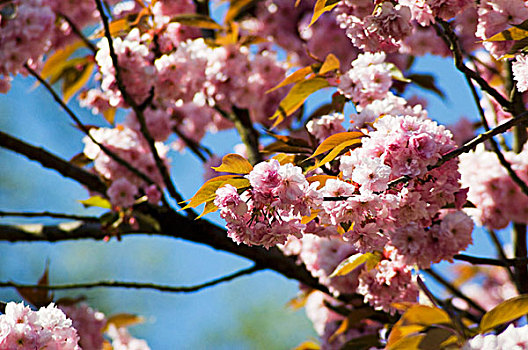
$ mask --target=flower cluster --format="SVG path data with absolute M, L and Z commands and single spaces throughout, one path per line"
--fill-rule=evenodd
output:
M 136 196 L 141 190 L 149 197 L 149 201 L 156 203 L 160 200 L 161 195 L 154 184 L 150 185 L 112 158 L 87 136 L 82 140 L 85 144 L 84 154 L 94 162 L 94 170 L 106 179 L 113 182 L 106 192 L 112 204 L 117 207 L 128 207 L 133 204 Z M 161 186 L 163 182 L 160 174 L 147 142 L 137 131 L 127 128 L 101 128 L 90 130 L 90 135 L 100 144 L 104 146 Z M 167 151 L 166 147 L 161 143 L 156 143 L 158 152 L 163 159 Z
M 80 350 L 79 341 L 79 337 L 75 329 L 72 325 L 72 321 L 59 309 L 53 304 L 41 308 L 37 311 L 33 311 L 22 303 L 18 304 L 11 302 L 6 305 L 5 314 L 0 315 L 0 348 L 5 349 L 41 349 Z
M 300 238 L 305 227 L 301 222 L 302 216 L 310 215 L 312 207 L 316 206 L 322 200 L 321 196 L 315 189 L 318 183 L 309 184 L 302 173 L 302 169 L 291 164 L 281 165 L 277 160 L 273 159 L 269 161 L 257 164 L 247 177 L 251 185 L 251 189 L 238 194 L 237 189 L 229 184 L 217 189 L 214 203 L 220 210 L 221 217 L 226 220 L 229 236 L 236 242 L 251 245 L 262 245 L 267 248 L 279 244 L 284 244 L 290 234 Z
M 506 330 L 497 335 L 492 334 L 482 335 L 477 335 L 464 344 L 461 350 L 500 350 L 519 349 L 519 350 L 528 348 L 528 326 L 516 327 L 511 323 Z
M 474 151 L 460 156 L 460 172 L 462 176 L 461 180 L 464 185 L 469 187 L 468 198 L 477 207 L 471 212 L 479 223 L 494 229 L 504 228 L 511 222 L 528 223 L 528 197 L 520 189 L 500 163 L 496 155 L 492 152 L 479 147 Z M 528 161 L 525 148 L 519 155 L 512 152 L 503 152 L 506 159 L 511 165 L 516 174 L 524 181 L 528 181 Z

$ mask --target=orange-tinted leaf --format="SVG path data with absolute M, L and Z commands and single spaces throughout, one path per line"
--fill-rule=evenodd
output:
M 193 13 L 189 13 L 187 14 L 182 14 L 175 16 L 171 18 L 171 22 L 177 22 L 187 26 L 189 26 L 207 29 L 215 29 L 220 30 L 225 28 L 219 24 L 209 17 L 205 15 Z
M 103 116 L 107 122 L 111 124 L 112 125 L 114 125 L 115 119 L 116 109 L 114 108 L 108 108 L 102 112 Z
M 331 150 L 340 145 L 351 140 L 359 139 L 365 135 L 361 132 L 343 132 L 332 135 L 326 139 L 318 146 L 316 150 L 308 159 L 310 159 Z
M 63 69 L 66 64 L 68 58 L 79 48 L 84 46 L 83 41 L 79 39 L 64 47 L 57 50 L 51 55 L 47 58 L 41 71 L 41 78 L 47 79 L 55 75 Z
M 520 295 L 520 296 L 509 299 L 501 303 L 485 314 L 482 318 L 479 328 L 479 333 L 484 333 L 493 329 L 498 326 L 512 321 L 528 314 L 528 295 Z
M 399 339 L 396 343 L 392 344 L 391 345 L 387 344 L 386 349 L 389 350 L 416 350 L 420 349 L 419 346 L 421 342 L 425 337 L 427 335 L 423 334 L 419 334 L 415 335 L 409 336 Z
M 80 200 L 79 202 L 83 204 L 86 207 L 98 207 L 106 209 L 111 209 L 112 207 L 111 203 L 106 199 L 96 195 L 89 198 L 85 200 Z
M 306 216 L 302 217 L 301 222 L 302 224 L 306 224 L 310 222 L 315 219 L 318 215 L 320 211 L 321 210 L 312 210 L 310 216 Z
M 231 0 L 229 8 L 227 12 L 224 20 L 226 23 L 232 21 L 243 11 L 245 7 L 252 3 L 255 0 Z
M 293 164 L 295 159 L 295 155 L 288 154 L 284 153 L 280 153 L 271 158 L 278 160 L 277 161 L 281 164 L 279 165 L 284 165 L 288 163 L 292 163 Z
M 366 265 L 367 270 L 374 268 L 379 262 L 381 258 L 379 254 L 372 253 L 368 252 L 363 254 L 361 253 L 355 254 L 342 261 L 331 274 L 330 277 L 343 276 L 355 270 L 360 266 L 364 264 Z
M 269 93 L 280 88 L 288 85 L 294 83 L 304 80 L 307 75 L 315 72 L 316 67 L 321 64 L 313 64 L 313 65 L 302 68 L 299 69 L 294 72 L 286 77 L 284 80 L 274 87 L 265 92 Z
M 38 308 L 49 305 L 53 300 L 53 295 L 50 291 L 46 289 L 34 288 L 16 288 L 18 293 L 29 303 L 33 305 Z M 37 285 L 42 286 L 49 286 L 49 264 L 47 261 L 45 269 L 42 275 L 39 279 Z
M 249 174 L 253 170 L 253 166 L 243 157 L 237 154 L 228 154 L 223 157 L 221 166 L 216 167 L 212 167 L 215 171 L 220 172 L 224 172 L 238 174 Z
M 330 53 L 326 58 L 321 67 L 318 73 L 322 75 L 328 72 L 335 70 L 339 70 L 340 66 L 340 64 L 339 60 L 334 54 Z
M 296 347 L 294 350 L 319 350 L 321 349 L 320 345 L 316 342 L 311 340 L 306 340 L 308 341 L 305 341 Z
M 313 15 L 309 25 L 309 27 L 315 23 L 322 14 L 326 12 L 330 11 L 342 0 L 317 0 L 316 5 L 315 3 Z
M 328 153 L 322 160 L 318 162 L 313 166 L 308 168 L 306 171 L 307 172 L 314 170 L 333 160 L 344 150 L 348 147 L 355 145 L 357 145 L 361 143 L 361 139 L 357 138 L 358 139 L 353 139 L 345 141 L 339 144 Z
M 106 332 L 111 324 L 118 328 L 128 327 L 137 324 L 142 323 L 145 321 L 144 317 L 132 314 L 122 313 L 118 314 L 116 314 L 111 316 L 108 320 L 103 332 Z
M 307 178 L 306 179 L 310 184 L 317 181 L 319 182 L 318 190 L 325 186 L 327 180 L 330 179 L 337 179 L 337 177 L 336 176 L 326 175 L 315 175 Z
M 483 41 L 493 42 L 498 41 L 514 41 L 521 40 L 528 37 L 528 30 L 522 29 L 514 26 L 498 33 L 489 38 Z
M 209 213 L 216 211 L 218 208 L 214 203 L 214 201 L 207 201 L 202 212 L 196 219 L 198 219 Z
M 195 207 L 201 204 L 214 200 L 216 196 L 216 190 L 226 184 L 229 184 L 237 188 L 249 187 L 249 180 L 243 177 L 236 175 L 223 175 L 211 179 L 206 182 L 189 201 L 189 203 L 183 208 L 181 210 Z
M 63 100 L 67 103 L 71 98 L 75 94 L 88 83 L 89 80 L 92 75 L 93 70 L 95 65 L 92 61 L 82 68 L 80 72 L 74 76 L 73 81 L 68 81 L 64 80 L 63 89 Z
M 285 117 L 289 116 L 297 110 L 311 94 L 317 91 L 330 86 L 330 85 L 326 79 L 319 77 L 315 77 L 310 79 L 304 80 L 294 85 L 285 98 L 281 101 L 278 109 L 270 119 L 276 119 L 272 127 L 273 128 L 275 127 L 283 121 Z
M 349 326 L 349 322 L 348 318 L 345 318 L 341 323 L 337 330 L 331 335 L 329 339 L 329 343 L 331 343 L 340 335 L 344 333 L 348 330 Z

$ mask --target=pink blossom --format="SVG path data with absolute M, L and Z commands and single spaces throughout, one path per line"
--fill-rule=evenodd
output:
M 112 204 L 117 207 L 129 207 L 133 205 L 135 200 L 135 196 L 138 191 L 137 187 L 132 184 L 125 178 L 120 178 L 113 182 L 111 186 L 108 188 L 107 193 Z

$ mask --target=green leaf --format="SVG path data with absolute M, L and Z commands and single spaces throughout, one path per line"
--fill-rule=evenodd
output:
M 289 116 L 297 110 L 311 94 L 317 91 L 330 86 L 330 85 L 326 79 L 319 77 L 315 77 L 310 79 L 304 80 L 294 85 L 285 98 L 280 103 L 278 109 L 270 119 L 277 119 L 271 128 L 275 127 L 283 121 L 285 117 Z
M 317 1 L 314 7 L 314 10 L 312 18 L 308 27 L 312 25 L 317 21 L 320 16 L 326 12 L 330 11 L 335 7 L 336 7 L 341 0 L 317 0 Z
M 207 29 L 214 29 L 221 30 L 225 28 L 219 24 L 209 17 L 205 15 L 193 13 L 189 13 L 187 14 L 182 14 L 172 17 L 170 21 L 173 22 L 177 22 L 187 26 L 189 26 Z
M 182 210 L 195 207 L 203 203 L 213 201 L 216 197 L 216 190 L 226 184 L 230 184 L 238 189 L 250 186 L 249 180 L 243 177 L 236 175 L 223 175 L 211 179 L 206 182 L 189 201 L 189 202 Z
M 96 195 L 89 198 L 85 200 L 80 200 L 79 202 L 83 204 L 86 207 L 98 207 L 106 209 L 111 209 L 112 207 L 111 203 L 106 199 Z
M 353 271 L 361 265 L 365 264 L 368 270 L 372 269 L 379 262 L 381 258 L 378 254 L 368 252 L 363 254 L 361 253 L 355 254 L 342 261 L 336 268 L 330 276 L 330 277 L 343 276 Z
M 485 314 L 482 318 L 479 328 L 479 333 L 484 333 L 493 329 L 505 323 L 510 322 L 528 314 L 528 295 L 520 295 L 520 296 L 504 301 Z
M 237 154 L 228 154 L 223 157 L 221 166 L 216 167 L 212 167 L 215 171 L 220 172 L 224 172 L 238 174 L 249 174 L 253 170 L 253 166 L 243 157 Z

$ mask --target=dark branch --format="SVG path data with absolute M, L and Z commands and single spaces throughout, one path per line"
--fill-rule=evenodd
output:
M 99 222 L 99 218 L 95 217 L 84 216 L 68 214 L 47 212 L 48 211 L 40 212 L 16 212 L 0 211 L 0 217 L 26 217 L 30 218 L 39 217 L 47 217 L 61 219 L 77 220 L 81 221 L 90 222 Z
M 106 14 L 101 0 L 95 0 L 95 2 L 103 24 L 105 36 L 108 42 L 109 52 L 115 71 L 115 77 L 118 88 L 126 104 L 132 108 L 140 125 L 140 130 L 148 144 L 164 183 L 170 195 L 179 203 L 184 201 L 184 198 L 179 194 L 171 180 L 169 172 L 164 162 L 161 158 L 156 148 L 154 140 L 150 134 L 147 127 L 143 111 L 132 97 L 127 91 L 122 79 L 121 70 L 113 44 L 113 40 L 110 29 L 108 16 Z M 190 210 L 186 212 L 191 216 L 196 216 L 194 212 Z M 151 91 L 151 95 L 155 92 Z
M 66 21 L 72 30 L 84 43 L 92 52 L 94 55 L 97 51 L 97 49 L 94 44 L 87 39 L 87 38 L 71 19 L 65 15 L 61 13 L 57 14 Z
M 182 293 L 189 293 L 196 292 L 209 287 L 225 282 L 227 282 L 242 276 L 251 274 L 262 269 L 260 266 L 253 266 L 252 267 L 238 271 L 232 274 L 197 285 L 191 286 L 180 286 L 182 287 L 162 285 L 150 283 L 125 282 L 119 281 L 104 281 L 81 283 L 75 283 L 59 285 L 48 285 L 22 284 L 9 281 L 4 282 L 0 282 L 0 287 L 27 288 L 35 289 L 54 290 L 90 289 L 97 288 L 117 288 L 140 289 L 150 289 L 163 292 Z
M 106 186 L 102 180 L 97 176 L 88 172 L 49 152 L 41 148 L 30 145 L 10 135 L 0 131 L 0 147 L 6 148 L 24 156 L 30 159 L 38 162 L 43 166 L 57 171 L 64 176 L 72 179 L 87 187 L 88 189 L 102 194 L 106 193 Z

